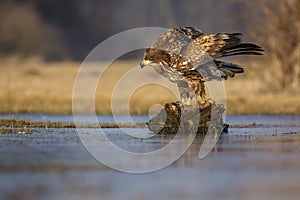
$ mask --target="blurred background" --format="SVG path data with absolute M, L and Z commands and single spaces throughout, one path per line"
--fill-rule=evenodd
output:
M 130 0 L 125 1 L 117 0 L 80 0 L 76 1 L 68 0 L 61 1 L 55 0 L 0 0 L 0 98 L 1 102 L 0 113 L 42 112 L 51 113 L 71 113 L 72 88 L 76 72 L 81 62 L 94 47 L 110 36 L 132 28 L 151 26 L 170 28 L 184 26 L 194 26 L 205 32 L 243 32 L 245 41 L 250 41 L 261 45 L 266 51 L 264 56 L 256 57 L 247 57 L 242 59 L 232 58 L 232 62 L 237 62 L 246 66 L 246 74 L 226 82 L 229 113 L 234 114 L 300 114 L 300 108 L 300 33 L 300 0 L 255 0 L 251 1 L 235 0 L 187 0 L 183 1 L 175 0 L 154 0 L 150 1 Z M 117 76 L 124 68 L 128 69 L 141 59 L 142 53 L 138 53 L 126 56 L 114 66 L 113 74 Z M 110 94 L 107 90 L 106 98 L 101 98 L 98 105 L 109 103 Z M 136 108 L 133 112 L 143 113 L 145 109 Z M 109 113 L 109 110 L 98 109 L 100 113 Z M 141 101 L 137 98 L 136 102 L 140 102 L 141 106 L 149 103 Z M 165 101 L 168 97 L 160 99 Z M 242 106 L 237 107 L 237 103 Z

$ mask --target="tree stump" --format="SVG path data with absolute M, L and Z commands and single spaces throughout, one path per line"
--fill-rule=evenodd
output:
M 196 108 L 188 105 L 184 105 L 179 101 L 176 102 L 166 103 L 164 109 L 163 109 L 147 123 L 149 130 L 157 134 L 175 134 L 179 131 L 182 133 L 195 133 L 205 135 L 208 131 L 210 126 L 216 133 L 221 131 L 224 133 L 228 132 L 229 125 L 223 123 L 222 115 L 225 110 L 223 105 L 217 104 L 211 101 L 207 101 Z

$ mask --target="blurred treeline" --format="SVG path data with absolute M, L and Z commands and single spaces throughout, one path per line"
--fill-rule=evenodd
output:
M 300 80 L 300 0 L 253 0 L 249 1 L 241 0 L 126 0 L 6 0 L 0 0 L 0 58 L 12 56 L 23 57 L 37 56 L 42 58 L 46 61 L 73 60 L 81 60 L 97 45 L 108 37 L 125 30 L 138 27 L 155 26 L 169 28 L 183 26 L 194 26 L 205 32 L 242 32 L 245 39 L 262 45 L 266 51 L 267 64 L 272 66 L 265 75 L 266 82 L 276 89 L 283 89 L 288 87 L 299 88 Z
M 0 0 L 0 56 L 17 55 L 23 57 L 35 55 L 40 56 L 46 60 L 61 60 L 65 59 L 82 60 L 92 48 L 108 37 L 119 32 L 132 28 L 147 26 L 156 26 L 170 28 L 177 26 L 194 26 L 206 32 L 233 31 L 240 31 L 245 32 L 247 24 L 244 20 L 243 15 L 245 8 L 242 3 L 229 0 L 187 0 L 183 1 L 177 0 L 153 0 L 149 1 L 143 0 L 73 0 Z

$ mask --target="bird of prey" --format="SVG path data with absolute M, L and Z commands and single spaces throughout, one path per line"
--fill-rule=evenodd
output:
M 205 89 L 204 82 L 212 80 L 220 80 L 235 76 L 236 74 L 245 72 L 244 71 L 243 67 L 229 62 L 220 61 L 219 58 L 237 55 L 262 55 L 263 49 L 258 45 L 251 43 L 242 43 L 241 39 L 242 35 L 241 33 L 218 33 L 208 34 L 192 27 L 185 27 L 183 28 L 173 28 L 164 34 L 157 40 L 145 51 L 143 60 L 140 65 L 142 69 L 146 65 L 152 65 L 156 71 L 166 77 L 172 82 L 174 82 L 178 85 L 182 103 L 188 105 L 191 99 L 196 96 L 198 101 L 205 99 Z

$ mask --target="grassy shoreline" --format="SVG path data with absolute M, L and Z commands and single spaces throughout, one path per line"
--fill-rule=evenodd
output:
M 144 122 L 140 122 L 135 124 L 127 123 L 111 123 L 89 124 L 82 124 L 78 125 L 73 122 L 60 122 L 50 121 L 44 122 L 28 120 L 3 119 L 0 119 L 0 134 L 18 133 L 27 134 L 38 132 L 42 129 L 46 130 L 55 129 L 63 129 L 86 128 L 100 128 L 98 127 L 105 128 L 147 128 L 147 124 Z M 229 124 L 229 128 L 248 128 L 269 127 L 280 127 L 283 125 L 277 124 L 263 124 L 251 123 L 249 124 L 237 124 L 235 125 Z M 289 127 L 300 127 L 296 124 Z

